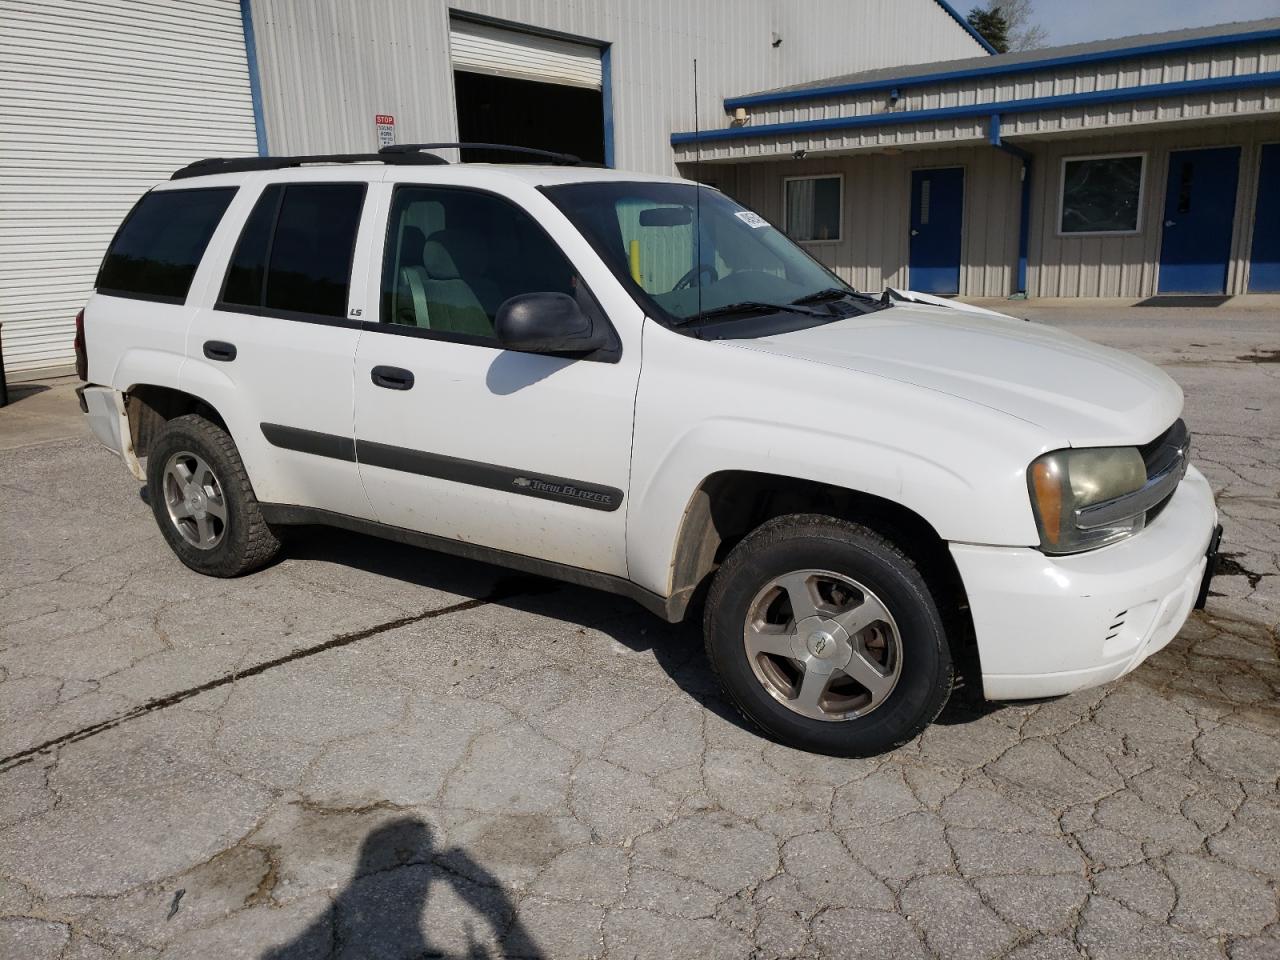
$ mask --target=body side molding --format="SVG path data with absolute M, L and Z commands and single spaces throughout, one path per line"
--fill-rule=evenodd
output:
M 608 512 L 617 511 L 624 498 L 623 491 L 609 486 L 516 470 L 512 468 L 370 441 L 349 438 L 275 424 L 263 423 L 260 428 L 267 440 L 274 446 L 306 453 L 456 482 Z

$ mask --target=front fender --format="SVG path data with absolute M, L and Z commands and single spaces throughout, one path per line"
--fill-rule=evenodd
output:
M 969 477 L 926 455 L 872 440 L 843 436 L 835 432 L 765 423 L 744 418 L 723 417 L 706 421 L 678 436 L 644 481 L 634 475 L 628 526 L 637 533 L 628 537 L 631 577 L 643 586 L 666 596 L 670 591 L 672 563 L 690 499 L 711 475 L 727 471 L 744 471 L 810 481 L 876 496 L 907 508 L 927 520 L 944 539 L 971 542 L 994 540 L 1029 544 L 1037 541 L 1029 504 L 1022 522 L 1012 521 L 1007 506 L 999 506 Z
M 867 374 L 658 331 L 647 339 L 637 407 L 628 516 L 628 572 L 633 581 L 664 596 L 670 595 L 673 564 L 688 504 L 707 477 L 727 471 L 744 471 L 809 481 L 880 497 L 920 515 L 946 541 L 1027 546 L 1039 543 L 1026 486 L 1026 466 L 1046 448 L 1044 430 L 1005 413 L 945 394 Z

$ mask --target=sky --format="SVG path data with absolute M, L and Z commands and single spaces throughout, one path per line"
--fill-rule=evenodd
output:
M 1280 0 L 1032 0 L 1037 20 L 1047 31 L 1050 46 L 1144 33 L 1154 33 L 1190 27 L 1280 16 Z

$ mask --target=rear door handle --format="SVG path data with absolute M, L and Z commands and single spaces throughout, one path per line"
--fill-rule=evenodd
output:
M 237 348 L 233 343 L 211 340 L 203 343 L 203 352 L 205 357 L 211 360 L 226 362 L 233 361 L 237 355 Z
M 371 379 L 374 385 L 388 389 L 397 390 L 410 390 L 414 384 L 414 375 L 411 371 L 397 367 L 380 365 L 372 368 Z

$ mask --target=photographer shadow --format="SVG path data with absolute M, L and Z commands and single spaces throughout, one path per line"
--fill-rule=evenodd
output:
M 539 958 L 543 955 L 518 918 L 515 907 L 496 879 L 460 849 L 434 851 L 430 827 L 417 817 L 404 817 L 386 823 L 370 833 L 363 842 L 353 876 L 331 905 L 292 941 L 264 952 L 261 960 L 317 960 L 330 957 L 345 960 L 395 960 L 399 958 L 455 957 L 479 960 L 495 957 Z M 449 904 L 447 927 L 438 924 L 435 938 L 428 912 L 429 901 L 451 892 L 492 936 L 476 939 L 470 920 L 457 921 L 456 904 Z M 488 944 L 498 944 L 495 954 Z

